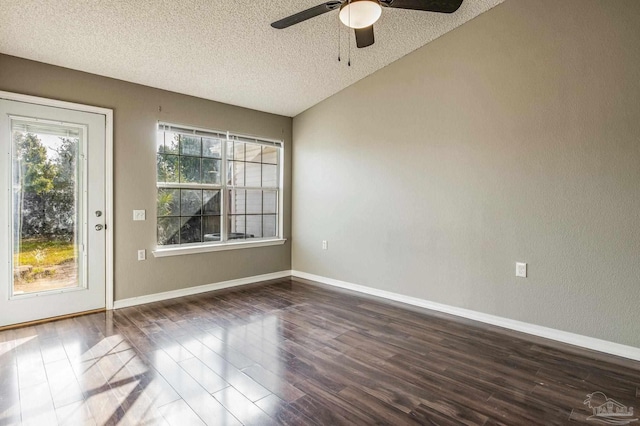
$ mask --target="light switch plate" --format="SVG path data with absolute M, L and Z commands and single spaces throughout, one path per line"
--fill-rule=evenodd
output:
M 516 265 L 516 277 L 520 277 L 525 278 L 527 277 L 527 264 L 525 263 L 521 263 L 517 262 Z
M 138 260 L 141 261 L 146 260 L 146 250 L 142 249 L 143 250 L 138 250 Z
M 146 214 L 145 210 L 133 210 L 133 220 L 136 221 L 145 221 L 146 219 Z

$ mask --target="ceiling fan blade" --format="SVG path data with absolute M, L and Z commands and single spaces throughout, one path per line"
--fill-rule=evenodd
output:
M 271 26 L 277 29 L 283 29 L 320 15 L 336 9 L 340 7 L 341 1 L 333 0 L 297 13 L 272 23 Z
M 463 1 L 464 0 L 380 0 L 381 5 L 393 8 L 417 10 L 444 13 L 453 13 L 459 8 Z
M 356 44 L 358 48 L 362 48 L 367 47 L 374 44 L 374 35 L 373 24 L 371 26 L 359 29 L 355 29 Z

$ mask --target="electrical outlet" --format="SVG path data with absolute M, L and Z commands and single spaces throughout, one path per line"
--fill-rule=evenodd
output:
M 146 250 L 142 249 L 143 250 L 138 250 L 138 260 L 141 261 L 146 260 Z
M 527 263 L 521 263 L 517 262 L 516 265 L 516 277 L 521 277 L 526 278 L 527 276 Z
M 328 250 L 328 242 L 327 240 L 323 240 L 322 243 L 322 249 L 324 250 Z
M 146 219 L 146 215 L 145 210 L 133 210 L 133 220 L 136 221 L 145 221 Z

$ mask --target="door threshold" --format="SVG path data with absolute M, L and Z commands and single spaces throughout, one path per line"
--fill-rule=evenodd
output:
M 53 317 L 20 323 L 3 326 L 0 326 L 0 331 L 2 331 L 19 328 L 27 327 L 41 324 L 51 322 L 87 315 L 104 312 L 106 312 L 106 307 L 97 309 L 69 314 Z

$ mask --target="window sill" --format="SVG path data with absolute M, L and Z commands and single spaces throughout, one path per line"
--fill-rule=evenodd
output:
M 261 247 L 279 245 L 283 244 L 288 240 L 284 239 L 273 239 L 271 240 L 267 240 L 244 242 L 231 242 L 219 243 L 208 245 L 184 247 L 158 248 L 152 252 L 155 257 L 163 257 L 211 252 Z

